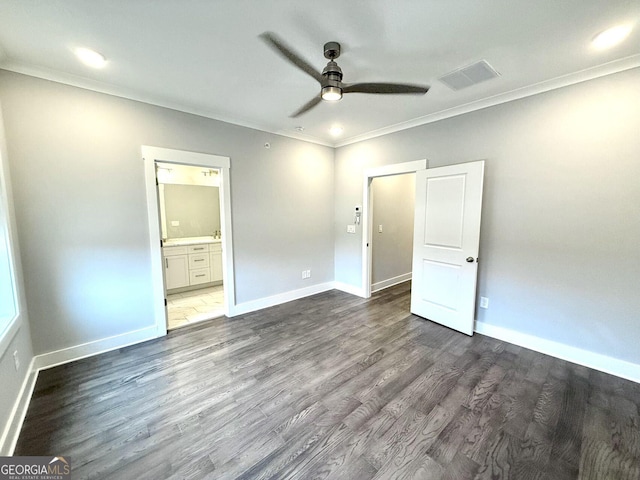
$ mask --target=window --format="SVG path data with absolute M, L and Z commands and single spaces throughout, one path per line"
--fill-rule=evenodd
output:
M 3 338 L 8 328 L 15 318 L 17 313 L 15 289 L 9 232 L 9 226 L 8 209 L 4 178 L 0 177 L 0 339 Z

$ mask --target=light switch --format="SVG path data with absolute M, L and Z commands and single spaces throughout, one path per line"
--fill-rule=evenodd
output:
M 176 220 L 172 220 L 174 221 L 171 221 L 171 226 L 174 227 L 178 227 L 180 224 L 180 222 Z
M 347 225 L 347 233 L 355 234 L 356 230 L 355 229 L 355 225 Z
M 383 226 L 381 223 L 378 227 L 378 233 L 382 233 L 383 231 Z

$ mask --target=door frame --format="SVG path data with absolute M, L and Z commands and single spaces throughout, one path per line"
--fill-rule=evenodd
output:
M 372 250 L 370 246 L 372 242 L 372 223 L 373 217 L 372 206 L 371 183 L 374 178 L 412 173 L 428 168 L 428 159 L 424 159 L 413 161 L 394 164 L 368 169 L 364 171 L 363 187 L 362 240 L 362 292 L 364 298 L 371 298 Z
M 164 336 L 167 332 L 167 317 L 165 303 L 165 288 L 161 244 L 161 229 L 156 180 L 156 162 L 170 163 L 210 168 L 219 170 L 220 182 L 220 205 L 223 258 L 224 307 L 226 316 L 232 316 L 236 306 L 235 301 L 235 283 L 231 210 L 230 181 L 230 157 L 142 145 L 141 149 L 144 163 L 144 169 L 151 256 L 152 282 L 155 324 L 158 336 Z

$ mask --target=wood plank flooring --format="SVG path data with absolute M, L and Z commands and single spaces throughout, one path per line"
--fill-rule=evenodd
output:
M 202 479 L 411 479 L 434 480 L 497 479 L 538 480 L 557 479 L 640 480 L 640 385 L 482 336 L 468 337 L 409 314 L 409 282 L 377 293 L 368 301 L 335 290 L 236 318 L 221 318 L 172 331 L 167 337 L 40 372 L 15 455 L 61 455 L 71 458 L 73 479 Z

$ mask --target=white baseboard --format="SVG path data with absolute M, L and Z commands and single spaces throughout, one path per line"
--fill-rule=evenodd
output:
M 39 371 L 102 353 L 150 340 L 158 337 L 158 333 L 155 325 L 145 328 L 110 337 L 39 355 L 35 356 L 35 369 Z
M 550 340 L 504 328 L 487 324 L 483 322 L 476 322 L 475 332 L 545 354 L 606 373 L 635 382 L 640 383 L 640 365 L 564 344 Z
M 12 456 L 30 403 L 32 394 L 35 386 L 38 373 L 35 367 L 35 356 L 31 361 L 18 395 L 6 424 L 4 431 L 0 440 L 0 456 Z
M 238 304 L 230 308 L 229 316 L 234 316 L 248 313 L 302 298 L 334 289 L 334 282 L 327 282 L 296 290 L 286 292 L 272 296 L 258 299 L 251 301 Z
M 366 298 L 363 288 L 359 287 L 355 287 L 351 285 L 345 283 L 339 282 L 334 282 L 334 288 L 341 291 L 364 298 Z
M 397 276 L 372 284 L 371 289 L 372 293 L 376 292 L 407 281 L 412 279 L 412 272 Z

